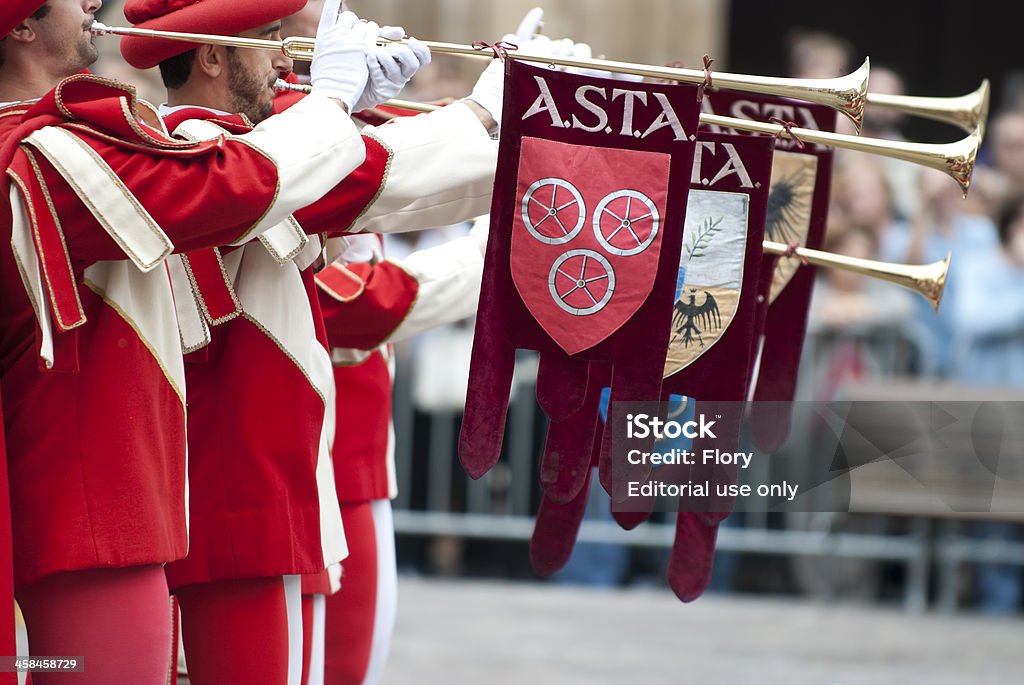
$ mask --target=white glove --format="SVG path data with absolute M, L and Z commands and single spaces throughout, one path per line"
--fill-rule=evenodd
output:
M 367 87 L 355 105 L 355 111 L 372 108 L 396 96 L 405 86 L 419 69 L 431 62 L 431 54 L 428 48 L 418 40 L 410 38 L 403 44 L 391 44 L 372 48 L 365 56 L 369 74 Z M 379 36 L 389 40 L 401 40 L 405 35 L 405 30 L 400 27 L 381 27 Z
M 348 235 L 343 238 L 348 244 L 338 260 L 344 264 L 363 263 L 372 261 L 375 255 L 375 251 L 379 246 L 379 240 L 376 235 L 368 234 L 357 234 L 353 235 Z
M 588 43 L 576 43 L 569 39 L 565 39 L 553 41 L 537 33 L 543 25 L 543 9 L 534 7 L 526 16 L 518 28 L 516 34 L 520 48 L 519 52 L 544 56 L 573 58 L 579 60 L 593 60 L 593 51 Z M 587 76 L 634 82 L 643 81 L 643 76 L 616 73 L 600 70 L 577 68 L 564 68 L 566 72 Z
M 482 255 L 486 256 L 487 244 L 489 236 L 490 224 L 490 215 L 485 215 L 476 219 L 470 232 L 469 237 L 476 245 L 479 249 Z
M 537 7 L 532 9 L 526 14 L 516 30 L 516 45 L 522 45 L 532 40 L 538 36 L 539 31 L 543 25 L 544 9 Z
M 468 99 L 478 104 L 490 114 L 500 126 L 502 116 L 504 93 L 505 69 L 504 59 L 493 59 L 489 65 L 480 76 Z M 508 34 L 501 41 L 506 42 L 513 42 L 517 38 L 512 34 Z
M 311 66 L 311 81 L 314 91 L 343 102 L 351 113 L 353 104 L 361 95 L 367 84 L 368 72 L 366 53 L 374 46 L 378 32 L 377 24 L 360 22 L 355 13 L 345 12 L 339 15 L 341 0 L 326 0 L 318 30 L 316 48 Z
M 504 96 L 504 61 L 495 58 L 481 75 L 468 99 L 474 101 L 490 113 L 496 122 L 500 125 L 502 113 Z M 532 8 L 520 23 L 515 34 L 505 35 L 501 42 L 516 44 L 520 50 L 534 39 L 543 23 L 544 12 L 542 8 Z

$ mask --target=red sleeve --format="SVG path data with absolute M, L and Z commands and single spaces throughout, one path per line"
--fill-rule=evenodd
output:
M 348 231 L 357 219 L 366 211 L 381 192 L 391 160 L 391 152 L 373 137 L 363 136 L 366 150 L 366 161 L 318 201 L 296 212 L 294 216 L 308 234 L 318 234 L 339 235 Z
M 348 265 L 332 264 L 318 274 L 316 278 L 321 306 L 331 347 L 336 347 L 372 350 L 385 343 L 405 319 L 415 303 L 418 295 L 419 285 L 415 278 L 392 262 L 384 261 L 372 266 L 364 263 Z
M 240 239 L 257 224 L 274 201 L 277 191 L 277 169 L 270 159 L 244 143 L 226 140 L 207 153 L 199 156 L 147 154 L 89 138 L 89 143 L 171 240 L 177 252 L 230 244 Z M 125 259 L 124 253 L 107 233 L 99 227 L 92 215 L 64 179 L 42 155 L 32 155 L 47 186 L 52 213 L 58 218 L 71 258 L 80 266 L 103 260 Z M 20 153 L 11 168 L 23 174 L 35 174 L 35 168 L 23 162 L 24 153 Z

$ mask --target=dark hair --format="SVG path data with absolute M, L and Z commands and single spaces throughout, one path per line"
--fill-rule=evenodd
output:
M 50 5 L 47 3 L 31 14 L 29 18 L 37 20 L 41 20 L 48 15 L 51 9 Z M 4 62 L 4 56 L 2 47 L 7 36 L 0 36 L 0 67 L 2 67 Z
M 165 87 L 169 89 L 177 89 L 183 87 L 190 78 L 197 53 L 196 48 L 169 58 L 159 64 L 160 73 Z M 227 46 L 227 53 L 234 53 L 236 49 L 234 46 Z
M 177 89 L 183 87 L 187 82 L 191 75 L 193 65 L 197 54 L 196 48 L 183 53 L 176 55 L 165 60 L 159 64 L 159 68 L 163 82 L 166 88 L 171 89 Z
M 1024 212 L 1024 195 L 1017 195 L 1007 200 L 1001 205 L 996 218 L 996 223 L 1000 244 L 1005 247 L 1008 246 L 1012 238 L 1011 232 L 1013 225 L 1016 221 Z

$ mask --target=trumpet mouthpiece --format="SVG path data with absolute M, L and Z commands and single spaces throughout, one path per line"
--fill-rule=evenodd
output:
M 112 28 L 98 21 L 94 21 L 90 28 L 91 33 L 98 36 L 108 34 L 112 32 Z
M 307 93 L 311 92 L 311 86 L 304 84 L 296 84 L 290 83 L 282 79 L 278 79 L 275 83 L 275 89 L 281 92 L 298 92 Z

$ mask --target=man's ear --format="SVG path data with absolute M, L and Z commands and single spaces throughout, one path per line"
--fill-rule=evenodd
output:
M 22 43 L 30 43 L 35 41 L 38 36 L 33 26 L 26 21 L 19 24 L 4 38 L 7 40 Z
M 209 45 L 204 44 L 197 48 L 193 69 L 197 70 L 209 78 L 214 79 L 220 77 L 226 67 L 227 57 L 227 48 L 223 46 Z

